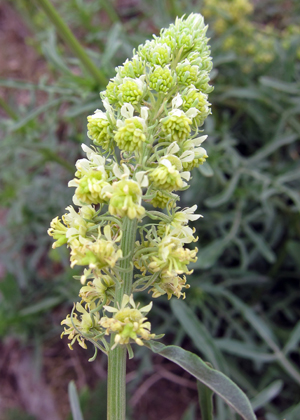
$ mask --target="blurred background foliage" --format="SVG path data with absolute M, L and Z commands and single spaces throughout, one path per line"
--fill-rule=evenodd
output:
M 61 330 L 59 323 L 77 296 L 78 286 L 72 278 L 77 272 L 70 269 L 67 250 L 51 250 L 51 241 L 46 232 L 50 221 L 72 201 L 67 183 L 72 177 L 75 160 L 81 156 L 80 144 L 90 142 L 86 135 L 86 116 L 102 106 L 99 96 L 117 65 L 121 65 L 137 46 L 179 16 L 193 12 L 202 12 L 208 24 L 214 64 L 213 79 L 214 91 L 209 95 L 213 113 L 205 123 L 204 132 L 209 135 L 205 145 L 209 155 L 208 163 L 194 170 L 190 189 L 182 194 L 181 207 L 197 204 L 203 218 L 194 223 L 199 237 L 199 252 L 186 301 L 158 299 L 152 314 L 153 331 L 166 333 L 166 340 L 197 352 L 206 360 L 232 378 L 250 397 L 259 420 L 295 420 L 300 418 L 300 351 L 300 293 L 299 289 L 300 257 L 299 183 L 300 123 L 300 5 L 298 1 L 270 0 L 258 1 L 242 0 L 167 0 L 71 0 L 50 2 L 76 36 L 97 71 L 93 72 L 60 27 L 53 24 L 44 0 L 5 2 L 16 11 L 30 32 L 25 40 L 42 63 L 42 69 L 26 81 L 3 76 L 0 80 L 2 117 L 1 122 L 0 224 L 1 232 L 0 250 L 1 278 L 0 334 L 3 340 L 13 336 L 27 345 L 39 348 L 58 338 Z M 106 404 L 96 399 L 96 392 L 104 393 L 101 381 L 95 391 L 82 390 L 81 396 L 87 420 L 94 420 Z M 140 348 L 137 353 L 140 364 L 129 388 L 131 393 L 154 368 L 147 352 Z M 220 401 L 216 401 L 216 420 L 227 420 L 235 418 Z M 9 409 L 3 418 L 40 418 Z M 198 414 L 192 403 L 181 418 L 195 420 Z M 133 409 L 129 415 L 140 420 L 153 418 Z M 19 93 L 26 91 L 26 103 L 19 101 Z

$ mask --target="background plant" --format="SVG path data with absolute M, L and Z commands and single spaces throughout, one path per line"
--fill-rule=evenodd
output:
M 298 255 L 299 243 L 299 195 L 296 187 L 299 175 L 298 141 L 299 137 L 299 63 L 297 59 L 298 35 L 287 29 L 297 18 L 297 4 L 283 14 L 281 1 L 274 8 L 267 4 L 259 16 L 259 24 L 273 23 L 276 38 L 270 35 L 274 50 L 271 62 L 253 66 L 246 72 L 247 58 L 233 48 L 223 51 L 223 41 L 231 37 L 231 26 L 219 36 L 212 31 L 214 16 L 210 17 L 216 84 L 211 98 L 213 113 L 205 126 L 211 140 L 206 147 L 210 158 L 209 164 L 202 167 L 207 177 L 198 176 L 194 169 L 192 187 L 182 197 L 186 206 L 192 204 L 191 196 L 199 196 L 198 207 L 205 218 L 197 226 L 202 248 L 188 300 L 209 333 L 190 343 L 191 349 L 196 347 L 208 361 L 208 349 L 204 355 L 204 343 L 210 343 L 223 358 L 231 376 L 254 397 L 258 393 L 258 415 L 266 419 L 297 418 L 297 404 L 298 387 L 297 374 L 299 329 L 296 324 L 299 318 L 298 299 L 295 284 L 299 271 Z M 65 158 L 71 167 L 79 154 L 79 143 L 85 141 L 86 116 L 99 106 L 98 93 L 99 89 L 86 73 L 79 80 L 72 72 L 80 73 L 78 60 L 55 35 L 49 20 L 41 10 L 26 3 L 21 12 L 36 34 L 33 43 L 38 52 L 45 55 L 49 64 L 48 81 L 40 80 L 38 86 L 2 80 L 0 84 L 30 91 L 31 103 L 22 108 L 12 99 L 7 102 L 16 116 L 2 121 L 2 131 L 6 134 L 1 153 L 2 162 L 1 181 L 4 193 L 1 201 L 8 208 L 5 238 L 1 245 L 3 262 L 7 268 L 7 274 L 1 285 L 3 297 L 2 327 L 6 334 L 11 326 L 32 336 L 32 325 L 39 340 L 56 333 L 50 327 L 53 323 L 49 313 L 43 317 L 35 315 L 45 309 L 67 300 L 64 287 L 70 287 L 66 256 L 56 253 L 47 258 L 48 240 L 42 233 L 47 220 L 62 212 L 70 198 L 57 193 L 49 200 L 45 190 L 58 191 L 69 177 L 68 169 L 54 159 Z M 92 2 L 87 9 L 79 2 L 53 3 L 85 44 L 94 47 L 90 57 L 99 62 L 107 75 L 131 53 L 132 48 L 142 42 L 156 28 L 166 26 L 176 13 L 201 11 L 201 4 L 144 2 L 131 8 L 120 7 L 115 10 L 114 20 L 103 20 L 99 31 L 96 8 L 101 9 L 100 3 Z M 174 320 L 165 304 L 161 303 L 158 313 L 169 332 L 170 339 L 179 343 L 186 339 L 187 326 L 173 327 Z M 246 304 L 250 314 L 229 295 L 224 292 L 230 292 Z M 272 339 L 265 342 L 266 332 L 259 329 L 263 319 Z M 22 287 L 21 295 L 12 285 L 17 277 Z M 44 280 L 53 277 L 53 265 L 58 282 L 50 283 Z M 40 90 L 45 91 L 43 103 L 36 93 Z M 253 40 L 245 37 L 245 42 L 252 46 Z M 285 359 L 293 364 L 287 371 Z M 276 358 L 267 354 L 270 350 L 276 354 Z M 245 346 L 253 351 L 246 355 Z M 63 276 L 66 286 L 60 284 Z M 210 286 L 217 284 L 222 290 Z M 34 301 L 38 307 L 29 306 Z M 56 201 L 59 195 L 63 202 Z M 284 350 L 285 357 L 278 350 Z

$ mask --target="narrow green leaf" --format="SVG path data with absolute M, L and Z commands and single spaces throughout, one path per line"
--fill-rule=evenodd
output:
M 44 311 L 46 311 L 57 305 L 62 302 L 62 297 L 50 297 L 40 301 L 37 303 L 23 309 L 19 311 L 19 315 L 22 316 L 26 316 L 35 314 Z
M 225 88 L 221 86 L 220 85 L 216 91 L 223 89 L 227 91 L 221 95 L 219 99 L 221 101 L 222 101 L 227 98 L 234 98 L 247 99 L 264 100 L 264 97 L 262 93 L 257 89 L 253 86 L 249 86 L 249 88 L 235 88 L 228 85 L 226 85 Z
M 281 417 L 286 420 L 299 420 L 300 416 L 300 403 L 298 404 L 293 406 L 283 413 Z
M 217 207 L 227 202 L 231 197 L 235 190 L 239 180 L 241 174 L 240 172 L 236 172 L 235 174 L 228 183 L 226 188 L 219 194 L 211 198 L 205 200 L 205 204 L 209 207 Z
M 253 349 L 249 343 L 244 343 L 238 340 L 230 339 L 215 339 L 214 341 L 218 348 L 227 353 L 239 356 L 243 358 L 250 359 L 255 361 L 268 362 L 272 362 L 276 359 L 276 355 L 269 353 L 264 353 L 259 351 L 259 349 Z
M 201 420 L 213 420 L 213 391 L 205 385 L 203 384 L 199 381 L 197 381 L 198 395 L 201 414 Z
M 83 420 L 83 416 L 81 411 L 79 399 L 74 381 L 70 381 L 68 387 L 68 392 L 71 409 L 73 420 Z
M 171 307 L 174 314 L 182 326 L 187 335 L 190 337 L 196 347 L 205 357 L 213 366 L 222 371 L 226 371 L 226 364 L 224 358 L 219 350 L 216 346 L 212 337 L 203 324 L 195 315 L 193 311 L 187 306 L 187 304 L 180 300 L 171 300 Z
M 206 177 L 212 177 L 214 174 L 214 172 L 212 168 L 209 164 L 208 162 L 204 162 L 203 164 L 197 167 L 197 168 L 202 175 Z
M 253 411 L 250 403 L 247 397 L 241 389 L 222 373 L 207 366 L 207 364 L 200 358 L 196 355 L 181 348 L 176 346 L 164 346 L 163 344 L 150 341 L 146 345 L 155 353 L 157 353 L 180 366 L 209 388 L 218 395 L 239 414 L 241 415 L 244 420 L 256 420 L 256 417 Z
M 253 410 L 257 410 L 278 396 L 283 387 L 283 381 L 279 380 L 276 380 L 268 386 L 253 398 L 251 401 L 252 406 Z
M 259 78 L 259 82 L 264 86 L 266 86 L 285 93 L 299 95 L 300 93 L 300 84 L 298 83 L 292 83 L 284 82 L 280 80 L 274 78 L 263 76 Z
M 100 108 L 101 104 L 100 105 L 100 100 L 91 100 L 91 98 L 90 97 L 88 102 L 82 103 L 82 99 L 79 104 L 77 104 L 71 107 L 64 112 L 64 117 L 71 118 L 77 117 L 78 115 L 82 115 L 87 113 L 92 114 L 93 114 L 95 109 Z
M 288 341 L 285 346 L 283 350 L 283 353 L 287 355 L 289 353 L 295 349 L 297 347 L 300 340 L 300 321 L 298 321 L 291 334 Z
M 249 225 L 245 224 L 243 226 L 244 231 L 252 242 L 254 243 L 261 254 L 269 263 L 274 263 L 276 260 L 276 255 L 266 242 L 263 237 L 255 232 Z
M 290 144 L 294 142 L 299 138 L 298 134 L 287 134 L 289 135 L 282 136 L 278 138 L 273 139 L 272 141 L 268 143 L 264 146 L 260 148 L 258 152 L 253 155 L 249 158 L 248 157 L 247 163 L 249 166 L 253 166 L 253 164 L 262 160 L 268 156 L 273 153 L 278 149 L 286 145 Z
M 204 270 L 209 268 L 213 266 L 218 259 L 222 254 L 228 243 L 228 240 L 224 239 L 220 239 L 222 240 L 216 240 L 207 246 L 202 248 L 199 252 L 198 255 L 198 259 L 196 263 L 191 267 L 194 269 L 202 269 Z
M 238 309 L 242 315 L 256 331 L 261 337 L 270 347 L 273 350 L 278 350 L 278 346 L 274 335 L 269 327 L 262 318 L 257 315 L 251 308 L 233 294 L 222 288 L 214 285 L 213 287 L 207 284 L 203 284 L 202 289 L 207 292 L 212 294 L 219 295 L 226 297 L 231 303 L 234 307 Z
M 13 131 L 17 130 L 23 127 L 24 126 L 30 121 L 36 118 L 36 117 L 49 109 L 58 105 L 63 101 L 63 98 L 59 98 L 57 99 L 51 100 L 30 112 L 23 118 L 11 125 L 10 130 Z

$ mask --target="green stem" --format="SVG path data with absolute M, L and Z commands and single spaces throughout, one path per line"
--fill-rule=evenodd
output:
M 108 381 L 107 385 L 108 391 L 107 416 L 107 420 L 125 420 L 126 406 L 126 347 L 117 346 L 114 350 L 110 350 L 108 354 Z M 121 242 L 121 248 L 124 256 L 127 257 L 120 261 L 120 267 L 127 270 L 131 267 L 132 258 L 136 236 L 137 226 L 137 220 L 135 219 L 131 220 L 126 217 L 123 222 L 123 234 Z M 123 282 L 118 286 L 116 284 L 115 301 L 115 307 L 121 305 L 122 299 L 124 294 L 130 295 L 132 290 L 133 266 L 132 269 L 127 272 L 120 271 L 120 276 Z M 111 339 L 111 347 L 114 343 L 114 334 Z
M 69 28 L 53 6 L 50 0 L 35 0 L 44 11 L 55 26 L 59 34 L 77 57 L 78 57 L 84 66 L 89 72 L 93 77 L 98 84 L 102 85 L 106 85 L 107 80 L 103 72 L 99 70 L 87 54 L 84 49 L 75 37 Z

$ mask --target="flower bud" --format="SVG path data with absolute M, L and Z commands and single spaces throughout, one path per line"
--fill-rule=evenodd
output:
M 166 66 L 163 68 L 159 66 L 156 66 L 154 70 L 150 73 L 149 80 L 149 84 L 150 88 L 157 91 L 158 92 L 163 92 L 165 93 L 169 91 L 173 85 L 174 84 L 174 80 L 170 69 Z
M 140 121 L 138 117 L 134 117 L 125 120 L 124 125 L 120 127 L 116 133 L 114 138 L 118 146 L 121 150 L 130 151 L 128 152 L 138 151 L 141 147 L 142 143 L 147 139 L 143 131 L 144 129 L 142 122 Z

